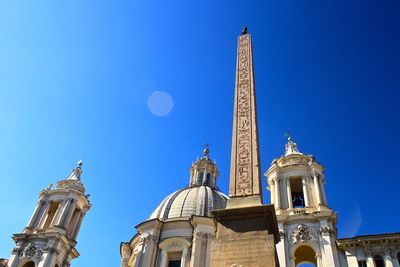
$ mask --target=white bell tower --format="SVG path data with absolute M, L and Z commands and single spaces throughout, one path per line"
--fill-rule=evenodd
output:
M 88 195 L 85 195 L 85 189 L 80 179 L 82 171 L 82 161 L 79 161 L 77 166 L 67 178 L 58 182 L 55 189 L 50 186 L 39 193 L 39 202 L 28 224 L 25 228 L 22 233 L 12 235 L 16 245 L 12 251 L 11 255 L 7 267 L 68 267 L 72 259 L 77 258 L 79 254 L 75 247 L 77 243 L 76 240 L 81 224 L 86 213 L 92 207 L 88 199 Z
M 340 266 L 336 243 L 335 244 L 336 234 L 337 214 L 327 206 L 327 202 L 324 187 L 325 178 L 323 173 L 324 167 L 316 161 L 312 155 L 306 155 L 300 152 L 290 136 L 286 145 L 285 154 L 279 158 L 274 160 L 265 174 L 271 193 L 271 201 L 275 208 L 281 241 L 276 245 L 280 266 L 294 267 L 301 263 L 311 263 L 318 267 L 322 266 L 325 267 Z

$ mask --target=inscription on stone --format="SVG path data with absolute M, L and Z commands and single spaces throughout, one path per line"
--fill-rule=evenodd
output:
M 273 238 L 272 236 L 267 236 L 263 237 L 243 238 L 219 239 L 213 240 L 211 251 L 211 267 L 258 267 L 275 266 L 275 261 L 274 254 L 275 250 Z
M 251 83 L 249 75 L 250 69 L 250 65 L 249 58 L 250 54 L 249 47 L 249 35 L 244 35 L 239 37 L 238 73 L 238 112 L 237 125 L 238 129 L 237 134 L 237 156 L 236 167 L 238 178 L 236 188 L 236 196 L 244 196 L 252 194 L 252 183 L 251 179 L 252 175 L 251 160 L 251 112 L 250 105 L 251 101 L 250 97 Z

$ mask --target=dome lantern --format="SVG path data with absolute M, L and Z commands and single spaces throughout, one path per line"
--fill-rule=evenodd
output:
M 190 180 L 189 187 L 192 187 L 206 185 L 213 189 L 217 188 L 216 184 L 216 180 L 219 175 L 218 167 L 217 167 L 216 163 L 212 161 L 209 157 L 209 148 L 207 144 L 204 150 L 204 156 L 193 163 L 190 169 Z

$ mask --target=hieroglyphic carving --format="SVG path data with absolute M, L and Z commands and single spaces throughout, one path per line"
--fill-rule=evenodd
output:
M 237 97 L 237 108 L 238 106 L 237 115 L 237 146 L 236 169 L 237 173 L 236 196 L 244 196 L 252 194 L 252 164 L 251 151 L 252 147 L 251 138 L 251 129 L 252 125 L 251 114 L 251 93 L 250 66 L 249 35 L 243 35 L 239 37 L 238 63 Z

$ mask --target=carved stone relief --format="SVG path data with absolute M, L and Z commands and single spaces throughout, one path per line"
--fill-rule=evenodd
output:
M 324 236 L 331 235 L 329 234 L 334 233 L 334 229 L 329 228 L 328 226 L 323 226 L 325 227 L 321 227 L 320 230 L 321 234 Z
M 251 94 L 250 74 L 249 47 L 249 36 L 245 35 L 239 37 L 238 67 L 238 82 L 237 86 L 238 94 L 237 104 L 238 108 L 237 119 L 237 173 L 238 177 L 236 187 L 236 195 L 240 196 L 244 196 L 252 194 L 252 187 L 251 174 L 252 170 L 251 153 L 251 110 L 250 106 L 251 100 L 250 98 Z
M 43 253 L 42 249 L 38 248 L 35 244 L 31 243 L 29 243 L 23 250 L 21 253 L 20 257 L 25 258 L 35 259 L 36 261 L 40 261 L 41 257 L 42 257 Z
M 289 240 L 292 245 L 298 242 L 303 242 L 312 241 L 317 242 L 318 240 L 318 238 L 314 230 L 303 224 L 299 224 L 296 230 L 292 232 L 290 236 L 290 240 Z

